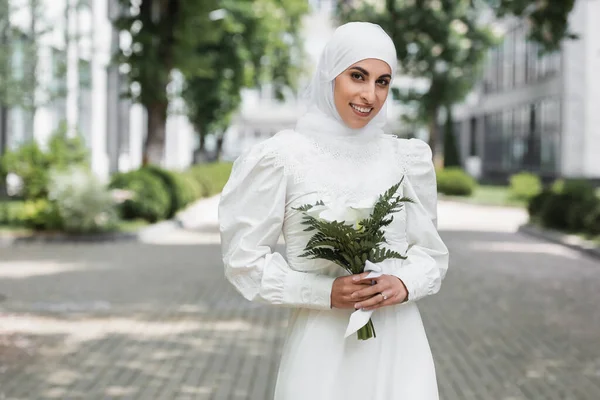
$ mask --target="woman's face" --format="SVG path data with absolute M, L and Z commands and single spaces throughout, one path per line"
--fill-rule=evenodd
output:
M 366 59 L 355 63 L 335 78 L 334 91 L 334 103 L 341 118 L 348 127 L 355 129 L 364 128 L 379 112 L 387 99 L 391 77 L 391 68 L 386 62 L 376 59 Z

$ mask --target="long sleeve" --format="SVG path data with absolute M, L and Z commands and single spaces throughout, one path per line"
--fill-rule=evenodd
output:
M 395 265 L 391 272 L 403 281 L 409 293 L 408 301 L 415 301 L 438 292 L 448 269 L 449 253 L 437 230 L 437 196 L 435 170 L 432 162 L 431 151 L 428 145 L 420 140 L 412 139 L 407 142 L 411 156 L 404 182 L 404 195 L 413 199 L 416 203 L 406 203 L 406 239 L 408 243 L 407 260 L 394 260 Z
M 286 194 L 286 178 L 283 165 L 277 162 L 273 151 L 269 150 L 268 143 L 262 142 L 242 154 L 234 164 L 231 175 L 222 192 L 219 207 L 219 221 L 225 276 L 244 297 L 249 300 L 279 305 L 317 309 L 330 309 L 331 290 L 334 278 L 328 276 L 301 272 L 292 270 L 282 255 L 274 250 L 281 233 L 285 214 Z

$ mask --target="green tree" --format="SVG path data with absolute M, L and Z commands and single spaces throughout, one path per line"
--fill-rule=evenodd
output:
M 128 77 L 132 87 L 136 86 L 139 90 L 130 90 L 128 94 L 143 105 L 147 112 L 147 134 L 143 150 L 143 163 L 160 164 L 163 157 L 166 134 L 166 124 L 169 102 L 168 86 L 174 70 L 180 70 L 184 75 L 195 74 L 202 76 L 208 72 L 208 60 L 196 51 L 201 43 L 211 42 L 218 39 L 219 33 L 209 15 L 213 11 L 219 8 L 217 0 L 188 1 L 184 0 L 119 0 L 124 13 L 113 22 L 119 30 L 128 32 L 131 36 L 132 42 L 130 48 L 121 51 L 116 57 L 117 61 L 128 66 Z
M 205 138 L 208 133 L 215 133 L 217 137 L 217 154 L 219 154 L 224 133 L 241 101 L 241 89 L 245 87 L 257 87 L 266 82 L 272 83 L 277 98 L 282 98 L 284 89 L 295 86 L 295 81 L 302 58 L 299 31 L 302 16 L 308 11 L 307 3 L 303 0 L 223 0 L 218 11 L 220 15 L 218 23 L 220 36 L 218 40 L 200 45 L 198 52 L 211 62 L 210 70 L 203 76 L 197 74 L 186 77 L 186 87 L 184 95 L 188 108 L 188 115 L 200 137 L 200 151 L 203 151 Z
M 342 20 L 368 20 L 379 24 L 388 32 L 395 44 L 400 65 L 400 73 L 415 77 L 426 78 L 429 83 L 428 89 L 424 92 L 409 90 L 401 94 L 406 102 L 417 102 L 420 120 L 428 122 L 430 135 L 429 143 L 435 156 L 438 139 L 438 127 L 437 116 L 441 107 L 462 101 L 476 83 L 486 52 L 494 42 L 494 37 L 490 28 L 484 26 L 480 23 L 478 10 L 474 9 L 470 0 L 410 0 L 386 0 L 382 6 L 361 3 L 357 7 L 353 3 L 343 2 L 339 4 L 338 11 Z
M 546 1 L 532 0 L 485 0 L 494 10 L 497 16 L 502 17 L 508 15 L 524 18 L 528 21 L 529 27 L 529 38 L 534 41 L 542 45 L 543 50 L 550 52 L 559 50 L 561 42 L 565 39 L 576 39 L 578 36 L 569 31 L 568 22 L 568 17 L 575 5 L 575 0 Z

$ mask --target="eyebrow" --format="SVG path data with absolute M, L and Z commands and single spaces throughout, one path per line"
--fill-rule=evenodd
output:
M 365 75 L 366 77 L 370 76 L 370 73 L 366 70 L 361 67 L 356 66 L 351 68 L 359 71 Z M 384 78 L 390 78 L 391 80 L 391 75 L 389 74 L 384 74 L 379 77 L 379 79 Z

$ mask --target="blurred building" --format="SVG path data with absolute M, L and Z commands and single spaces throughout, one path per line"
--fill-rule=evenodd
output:
M 472 174 L 491 180 L 502 180 L 516 171 L 532 171 L 548 178 L 569 177 L 600 178 L 600 76 L 600 26 L 597 22 L 600 18 L 600 2 L 578 0 L 569 19 L 571 29 L 581 37 L 577 40 L 564 42 L 560 52 L 539 57 L 537 45 L 526 40 L 526 26 L 520 21 L 509 23 L 503 43 L 490 51 L 482 80 L 466 102 L 455 108 L 455 130 L 464 164 Z
M 27 45 L 35 41 L 37 57 L 36 74 L 35 112 L 23 107 L 13 107 L 8 110 L 6 137 L 6 148 L 15 148 L 30 139 L 35 139 L 43 144 L 62 122 L 66 122 L 73 133 L 78 132 L 85 140 L 91 152 L 92 168 L 97 175 L 106 178 L 110 173 L 135 168 L 141 164 L 142 148 L 146 130 L 146 117 L 144 107 L 120 96 L 126 88 L 127 83 L 117 65 L 111 63 L 112 56 L 120 48 L 127 48 L 130 44 L 128 38 L 114 30 L 111 22 L 120 12 L 118 0 L 39 0 L 39 12 L 32 12 L 30 1 L 10 0 L 10 24 L 19 34 L 17 39 L 11 44 L 13 69 L 16 75 L 31 67 L 31 57 L 26 57 Z M 184 116 L 174 114 L 167 120 L 167 130 L 165 166 L 172 168 L 183 168 L 190 164 L 196 139 L 192 128 Z M 171 106 L 175 110 L 181 107 L 181 101 L 175 100 Z M 181 84 L 181 79 L 175 76 L 173 88 Z

